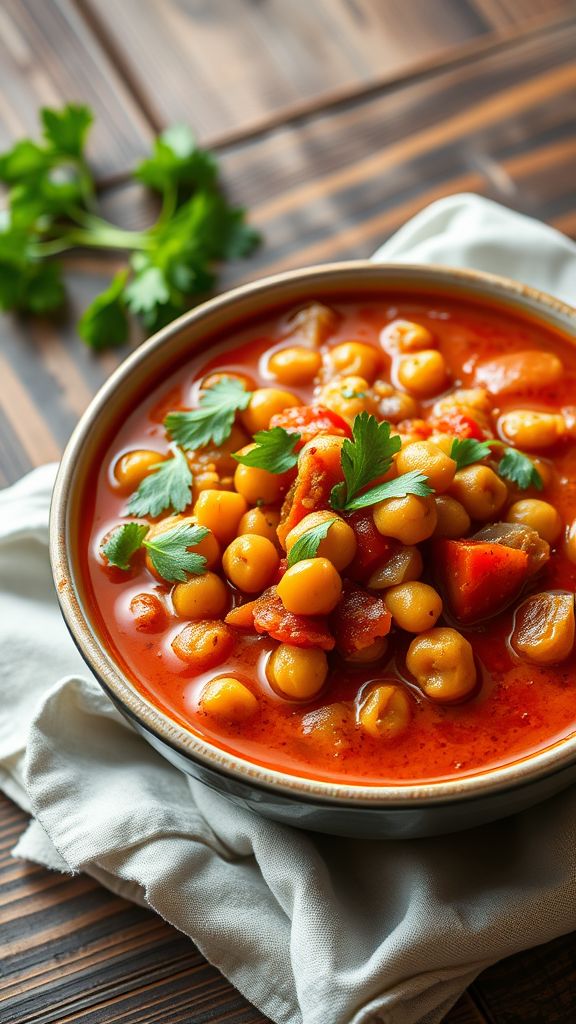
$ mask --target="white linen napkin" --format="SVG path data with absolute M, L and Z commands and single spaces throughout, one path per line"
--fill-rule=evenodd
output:
M 152 909 L 192 938 L 201 952 L 277 1024 L 437 1024 L 476 975 L 497 959 L 576 929 L 576 793 L 571 790 L 519 816 L 463 834 L 416 841 L 353 841 L 304 833 L 261 819 L 176 771 L 128 727 L 91 676 L 66 633 L 53 592 L 47 553 L 48 502 L 56 467 L 46 465 L 0 494 L 0 786 L 35 818 L 13 852 L 61 871 L 86 871 L 115 891 Z M 505 272 L 570 300 L 576 298 L 576 245 L 553 230 L 474 195 L 445 198 L 421 213 L 380 249 L 374 258 L 462 265 Z

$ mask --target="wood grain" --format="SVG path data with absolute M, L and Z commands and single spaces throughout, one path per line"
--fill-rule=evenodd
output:
M 330 0 L 290 0 L 220 0 L 211 4 L 196 0 L 122 0 L 77 0 L 103 44 L 123 70 L 144 109 L 157 128 L 180 119 L 192 124 L 200 139 L 211 142 L 225 132 L 246 130 L 273 114 L 282 117 L 286 110 L 307 100 L 320 104 L 330 98 L 415 69 L 422 62 L 441 61 L 468 42 L 505 36 L 513 29 L 527 32 L 535 25 L 566 17 L 576 12 L 575 0 L 533 0 L 489 2 L 470 0 L 355 0 L 347 3 Z
M 38 137 L 38 109 L 44 105 L 58 106 L 67 101 L 86 102 L 93 108 L 96 118 L 89 149 L 97 174 L 106 179 L 126 172 L 148 149 L 151 133 L 146 117 L 137 105 L 125 84 L 71 0 L 4 0 L 0 6 L 0 151 L 22 136 Z
M 92 152 L 101 183 L 104 213 L 127 227 L 141 227 L 154 217 L 154 201 L 128 179 L 127 171 L 148 147 L 153 130 L 180 116 L 218 143 L 224 183 L 234 200 L 247 205 L 266 242 L 255 259 L 225 268 L 222 287 L 290 266 L 369 253 L 407 218 L 434 199 L 455 191 L 475 190 L 540 217 L 576 236 L 575 156 L 576 0 L 314 0 L 297 0 L 121 0 L 5 0 L 0 7 L 0 146 L 35 129 L 37 105 L 69 99 L 87 100 L 99 117 Z M 0 797 L 0 1024 L 215 1024 L 266 1024 L 264 1020 L 184 938 L 151 914 L 108 893 L 87 877 L 64 878 L 10 858 L 10 849 L 25 826 L 26 816 Z M 12 481 L 33 465 L 57 456 L 89 399 L 127 350 L 95 357 L 78 341 L 75 318 L 118 267 L 104 256 L 79 255 L 66 261 L 70 308 L 57 320 L 2 317 L 0 340 L 0 486 Z M 576 1019 L 576 936 L 513 957 L 484 973 L 446 1017 L 447 1024 L 569 1024 Z

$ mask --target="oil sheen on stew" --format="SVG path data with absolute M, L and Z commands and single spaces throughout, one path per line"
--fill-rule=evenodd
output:
M 571 733 L 576 723 L 574 588 L 576 573 L 576 351 L 568 341 L 500 310 L 446 299 L 406 296 L 393 305 L 373 301 L 315 302 L 235 330 L 159 384 L 118 430 L 95 477 L 83 539 L 87 596 L 104 638 L 139 689 L 169 715 L 222 748 L 262 765 L 319 779 L 369 784 L 440 780 L 515 761 Z

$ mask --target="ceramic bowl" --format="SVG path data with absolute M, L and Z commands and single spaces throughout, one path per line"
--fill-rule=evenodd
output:
M 514 282 L 481 273 L 426 266 L 380 265 L 366 260 L 315 267 L 271 277 L 236 289 L 204 303 L 166 327 L 130 355 L 98 392 L 70 439 L 57 476 L 51 512 L 50 544 L 54 579 L 64 618 L 84 659 L 118 709 L 160 754 L 180 769 L 241 804 L 275 820 L 295 826 L 346 836 L 409 837 L 437 834 L 477 825 L 521 810 L 557 792 L 576 779 L 576 733 L 515 763 L 461 778 L 427 784 L 365 786 L 317 781 L 258 766 L 215 746 L 170 719 L 146 699 L 122 671 L 97 630 L 84 600 L 79 558 L 79 534 L 85 488 L 102 449 L 126 415 L 144 394 L 181 362 L 210 346 L 212 338 L 285 304 L 297 305 L 313 299 L 336 300 L 360 294 L 390 302 L 397 291 L 436 294 L 484 302 L 541 323 L 576 344 L 576 311 L 549 296 Z

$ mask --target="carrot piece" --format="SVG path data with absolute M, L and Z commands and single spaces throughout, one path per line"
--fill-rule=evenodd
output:
M 471 540 L 441 540 L 436 542 L 434 549 L 436 576 L 452 613 L 461 623 L 470 623 L 496 615 L 513 601 L 519 594 L 529 575 L 528 553 L 497 543 L 484 543 Z
M 228 625 L 240 628 L 250 629 L 254 629 L 254 609 L 257 601 L 249 601 L 232 609 L 225 617 L 224 621 Z

